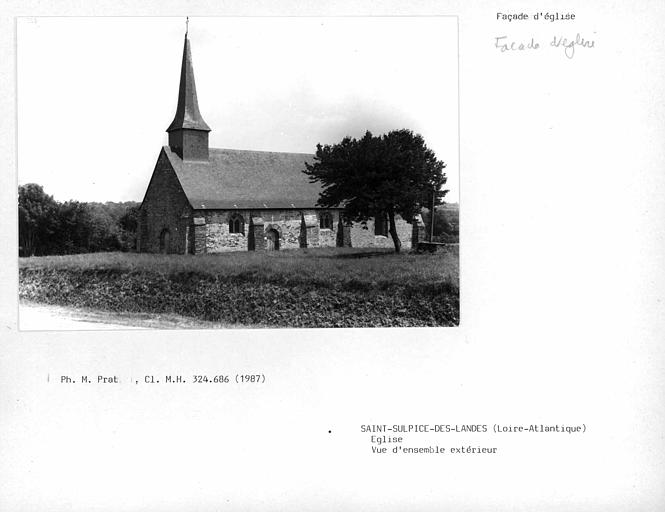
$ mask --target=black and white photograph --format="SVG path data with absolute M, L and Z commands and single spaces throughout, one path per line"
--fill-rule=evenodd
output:
M 129 328 L 368 327 L 457 326 L 460 321 L 459 294 L 458 40 L 456 16 L 401 17 L 317 17 L 21 18 L 17 20 L 20 327 L 24 329 Z
M 164 0 L 157 2 L 5 0 L 0 17 L 0 465 L 0 512 L 348 512 L 662 512 L 665 508 L 665 52 L 665 3 L 660 0 L 571 0 L 564 3 L 335 0 Z

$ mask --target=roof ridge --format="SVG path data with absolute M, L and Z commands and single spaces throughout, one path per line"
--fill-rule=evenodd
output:
M 232 151 L 236 152 L 259 153 L 286 154 L 301 155 L 314 156 L 314 153 L 301 152 L 289 151 L 280 151 L 258 150 L 245 149 L 223 148 L 216 148 L 210 147 L 209 150 L 212 151 Z

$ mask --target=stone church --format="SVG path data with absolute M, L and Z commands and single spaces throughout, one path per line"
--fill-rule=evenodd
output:
M 189 40 L 185 33 L 177 108 L 173 121 L 168 128 L 168 145 L 162 148 L 140 208 L 138 246 L 138 252 L 194 254 L 216 253 L 230 251 L 256 251 L 314 247 L 393 247 L 386 218 L 372 218 L 364 225 L 343 221 L 341 208 L 322 208 L 315 206 L 321 189 L 319 183 L 311 183 L 303 171 L 305 162 L 313 162 L 312 154 L 221 149 L 209 147 L 209 128 L 199 110 Z M 420 217 L 413 224 L 397 218 L 397 230 L 404 249 L 410 248 L 422 235 L 424 226 Z

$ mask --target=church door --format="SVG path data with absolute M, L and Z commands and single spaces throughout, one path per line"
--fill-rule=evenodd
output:
M 274 229 L 269 229 L 266 234 L 266 250 L 270 251 L 275 250 L 279 250 L 279 233 Z
M 160 253 L 167 254 L 170 252 L 170 231 L 164 228 L 160 234 Z

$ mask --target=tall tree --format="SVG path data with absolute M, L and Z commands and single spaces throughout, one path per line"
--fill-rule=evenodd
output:
M 136 249 L 136 242 L 138 223 L 139 208 L 137 205 L 126 206 L 125 211 L 120 217 L 118 223 L 120 229 L 120 237 L 122 249 L 124 251 L 130 251 Z
M 48 253 L 53 240 L 53 235 L 57 229 L 57 216 L 58 204 L 52 197 L 44 192 L 43 187 L 37 184 L 32 183 L 19 186 L 18 195 L 19 239 L 19 254 L 26 256 L 40 255 Z
M 444 172 L 445 164 L 437 159 L 433 151 L 427 147 L 422 136 L 407 129 L 401 129 L 379 136 L 373 136 L 369 131 L 360 139 L 346 137 L 338 144 L 322 146 L 318 144 L 313 165 L 307 163 L 304 172 L 312 182 L 320 182 L 323 188 L 317 203 L 321 207 L 344 207 L 344 214 L 350 221 L 365 222 L 371 217 L 387 216 L 389 223 L 389 231 L 397 253 L 402 247 L 397 232 L 395 219 L 397 214 L 411 223 L 422 207 L 431 204 L 432 198 L 438 203 L 448 190 L 441 190 L 447 179 Z
M 58 239 L 60 243 L 60 250 L 57 254 L 71 254 L 87 252 L 87 243 L 89 236 L 89 231 L 87 209 L 86 203 L 71 200 L 59 205 L 59 224 Z

